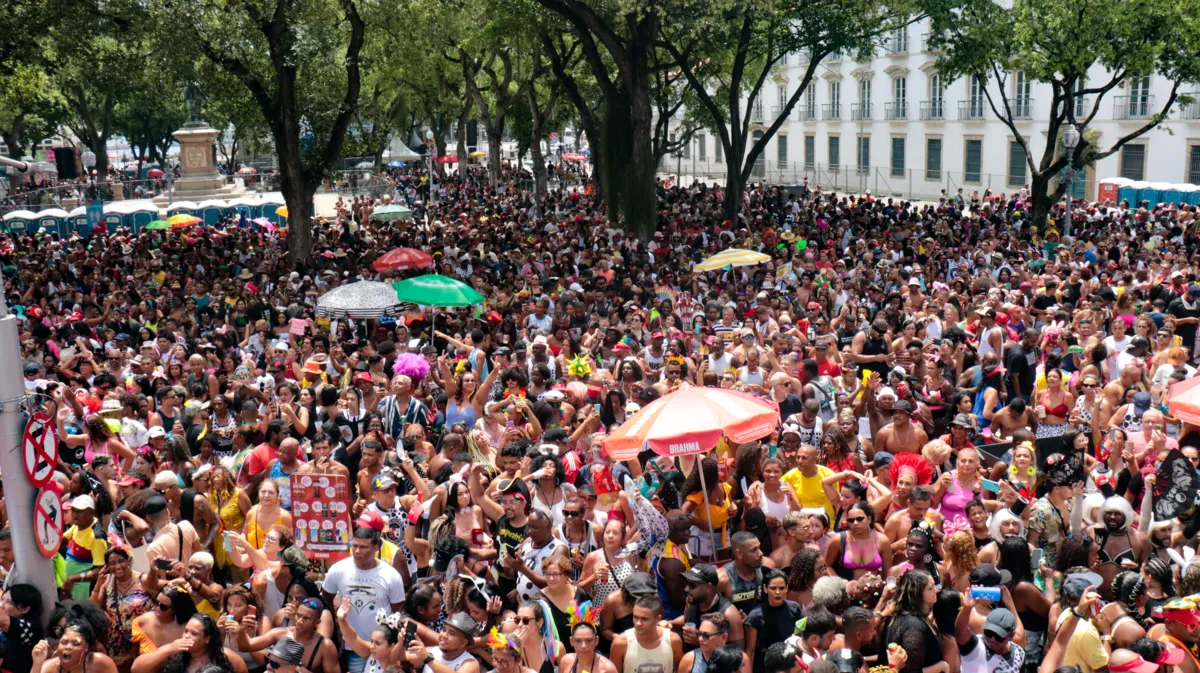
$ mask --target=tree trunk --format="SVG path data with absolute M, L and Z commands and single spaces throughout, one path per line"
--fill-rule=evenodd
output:
M 467 180 L 467 175 L 469 154 L 466 145 L 468 116 L 469 108 L 465 108 L 458 120 L 456 137 L 459 149 L 458 154 L 459 162 L 457 167 L 460 180 L 464 182 Z
M 656 162 L 653 144 L 653 130 L 652 107 L 649 95 L 650 84 L 643 63 L 635 91 L 629 92 L 631 129 L 630 140 L 630 160 L 624 171 L 623 201 L 624 231 L 635 233 L 640 241 L 647 242 L 652 236 L 657 225 Z
M 745 184 L 742 180 L 739 168 L 734 163 L 727 163 L 727 173 L 725 189 L 722 205 L 724 217 L 732 222 L 736 223 L 745 193 Z
M 532 83 L 527 89 L 527 93 L 531 116 L 531 144 L 530 149 L 533 166 L 534 186 L 534 216 L 540 216 L 542 204 L 545 200 L 547 188 L 547 179 L 545 161 L 540 146 L 542 134 L 541 113 L 538 108 L 536 90 Z
M 438 160 L 440 156 L 445 156 L 446 150 L 446 143 L 444 139 L 444 134 L 437 132 L 434 142 L 436 153 L 432 160 L 432 164 L 437 175 L 440 181 L 445 178 L 445 172 L 442 164 Z
M 7 147 L 9 157 L 15 160 L 21 160 L 23 152 L 22 123 L 19 119 L 14 122 L 11 128 L 0 133 L 0 138 L 2 138 Z
M 287 239 L 289 262 L 293 265 L 306 259 L 311 255 L 312 249 L 311 216 L 312 201 L 316 190 L 316 185 L 303 184 L 300 180 L 289 180 L 290 186 L 284 188 L 283 194 L 288 210 L 288 227 Z
M 502 149 L 503 119 L 492 118 L 487 125 L 489 144 L 488 160 L 489 180 L 492 187 L 497 187 L 500 183 L 502 172 Z
M 609 96 L 605 102 L 606 111 L 602 124 L 599 147 L 593 147 L 593 155 L 597 157 L 598 183 L 606 203 L 609 222 L 614 224 L 618 222 L 626 196 L 624 192 L 623 169 L 631 160 L 631 145 L 632 125 L 627 97 L 623 96 Z
M 1041 172 L 1033 175 L 1030 185 L 1031 201 L 1029 212 L 1029 223 L 1040 233 L 1044 232 L 1047 218 L 1053 205 L 1060 199 L 1065 190 L 1061 185 L 1051 189 L 1050 184 L 1053 177 L 1049 172 Z

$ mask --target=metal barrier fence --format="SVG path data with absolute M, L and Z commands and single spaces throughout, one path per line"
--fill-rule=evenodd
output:
M 989 188 L 993 195 L 1008 194 L 1018 191 L 1029 182 L 1027 177 L 987 173 L 971 173 L 921 168 L 894 169 L 890 167 L 793 163 L 762 162 L 752 173 L 750 182 L 780 185 L 802 185 L 806 178 L 810 188 L 820 187 L 825 191 L 846 192 L 862 194 L 869 190 L 873 196 L 901 198 L 916 201 L 935 201 L 942 196 L 953 196 L 961 187 L 966 195 L 977 192 L 981 195 Z M 697 166 L 687 158 L 677 159 L 669 155 L 659 165 L 658 176 L 664 178 L 674 176 L 684 184 L 697 180 L 711 184 L 723 185 L 727 177 L 725 167 L 705 162 L 707 166 Z

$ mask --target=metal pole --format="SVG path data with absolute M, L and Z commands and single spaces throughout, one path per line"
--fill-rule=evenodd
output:
M 705 508 L 705 516 L 708 520 L 711 509 L 709 503 L 708 490 L 705 482 L 703 462 L 703 454 L 699 454 L 697 468 L 699 472 Z M 709 518 L 709 534 L 713 560 L 715 560 L 717 555 L 716 553 L 715 534 L 712 527 L 711 520 Z
M 52 564 L 39 551 L 35 540 L 34 507 L 37 491 L 24 475 L 22 443 L 24 424 L 21 402 L 26 396 L 22 377 L 17 375 L 21 363 L 19 334 L 16 318 L 8 313 L 3 282 L 0 278 L 0 354 L 7 352 L 9 356 L 0 358 L 0 400 L 0 467 L 2 473 L 14 553 L 14 565 L 11 582 L 30 584 L 38 588 L 47 613 L 57 600 L 57 592 Z

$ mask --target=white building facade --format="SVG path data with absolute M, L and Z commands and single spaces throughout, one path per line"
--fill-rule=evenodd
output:
M 972 78 L 947 79 L 936 71 L 937 54 L 927 48 L 928 25 L 922 20 L 887 37 L 870 62 L 859 62 L 852 56 L 830 56 L 820 64 L 809 87 L 758 161 L 752 180 L 795 185 L 807 177 L 810 185 L 836 190 L 934 200 L 944 191 L 1011 193 L 1029 184 L 1028 167 L 1010 128 L 994 114 L 979 80 Z M 1200 92 L 1200 86 L 1181 86 L 1180 95 L 1193 95 L 1199 102 L 1175 104 L 1165 122 L 1080 174 L 1070 190 L 1077 198 L 1095 199 L 1100 178 L 1120 177 L 1155 182 L 1200 184 Z M 1103 148 L 1147 122 L 1169 98 L 1172 83 L 1159 75 L 1129 79 L 1104 97 L 1089 127 Z M 1036 162 L 1046 147 L 1051 88 L 1015 72 L 1008 75 L 1006 84 L 1017 127 L 1029 144 Z M 751 136 L 756 138 L 775 120 L 802 80 L 809 62 L 803 55 L 791 54 L 765 85 L 755 105 L 745 112 L 752 117 Z M 724 179 L 725 172 L 720 141 L 707 132 L 697 136 L 684 151 L 663 158 L 663 171 Z M 1076 117 L 1085 117 L 1095 103 L 1094 95 L 1077 99 Z M 1103 68 L 1094 68 L 1087 84 L 1097 86 L 1109 78 Z M 996 82 L 987 82 L 999 107 Z

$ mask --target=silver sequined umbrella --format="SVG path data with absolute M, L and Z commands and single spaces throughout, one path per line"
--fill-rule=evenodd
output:
M 382 316 L 398 315 L 414 308 L 412 304 L 399 300 L 395 289 L 390 284 L 372 281 L 359 281 L 336 288 L 318 298 L 316 311 L 318 315 L 334 318 L 376 318 Z

